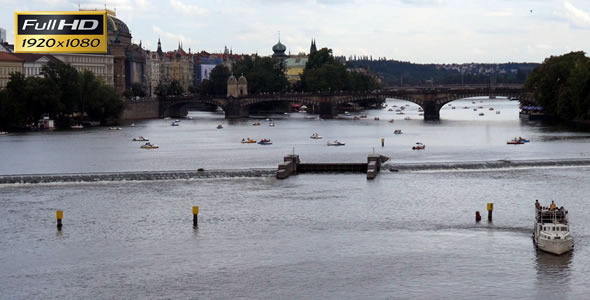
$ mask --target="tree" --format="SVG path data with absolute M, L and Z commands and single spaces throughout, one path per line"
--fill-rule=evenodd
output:
M 543 64 L 534 69 L 530 74 L 526 82 L 525 87 L 534 90 L 535 99 L 538 104 L 543 106 L 546 113 L 552 114 L 559 118 L 567 120 L 579 119 L 584 120 L 590 119 L 590 59 L 586 57 L 584 52 L 580 51 L 558 56 L 552 56 L 546 59 Z
M 51 61 L 41 69 L 44 77 L 54 82 L 59 88 L 61 92 L 61 96 L 60 100 L 63 105 L 63 113 L 68 114 L 81 110 L 81 104 L 80 100 L 81 96 L 79 83 L 78 72 L 75 68 L 70 65 L 59 62 L 55 62 Z
M 213 68 L 209 74 L 209 79 L 210 83 L 208 86 L 207 95 L 221 95 L 225 96 L 227 93 L 227 80 L 231 74 L 229 70 L 226 66 L 222 65 L 218 65 Z
M 246 57 L 242 60 L 235 62 L 232 67 L 234 74 L 244 75 L 248 81 L 248 93 L 274 92 L 282 92 L 288 89 L 289 83 L 285 74 L 285 66 L 282 60 L 269 57 L 261 57 L 255 56 L 253 57 Z

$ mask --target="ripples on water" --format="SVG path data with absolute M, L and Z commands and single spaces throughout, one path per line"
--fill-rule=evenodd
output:
M 0 298 L 206 298 L 363 299 L 416 298 L 420 299 L 501 298 L 581 299 L 588 295 L 590 222 L 584 215 L 590 188 L 590 167 L 538 168 L 519 169 L 382 172 L 375 181 L 367 181 L 363 175 L 299 175 L 280 182 L 272 177 L 232 177 L 167 180 L 0 185 L 0 205 L 5 213 L 0 222 Z M 192 169 L 209 163 L 212 168 L 225 168 L 230 161 L 241 167 L 272 167 L 296 145 L 306 161 L 313 153 L 320 159 L 365 161 L 367 149 L 379 142 L 378 136 L 398 126 L 369 120 L 352 125 L 352 120 L 326 122 L 320 133 L 325 136 L 346 136 L 352 144 L 337 150 L 309 143 L 309 134 L 316 131 L 308 120 L 278 121 L 276 129 L 283 123 L 286 130 L 274 131 L 267 127 L 260 130 L 280 142 L 264 148 L 236 143 L 252 129 L 247 123 L 230 125 L 221 131 L 213 129 L 218 119 L 184 121 L 174 136 L 168 123 L 161 120 L 147 121 L 134 129 L 113 133 L 98 129 L 85 132 L 23 135 L 2 143 L 2 151 L 19 149 L 2 163 L 2 174 L 26 173 Z M 442 121 L 439 127 L 418 121 L 399 121 L 408 135 L 398 141 L 388 137 L 383 151 L 396 162 L 453 161 L 482 161 L 508 158 L 545 159 L 573 158 L 588 147 L 588 140 L 542 142 L 543 128 L 522 126 L 519 120 L 491 120 L 482 122 Z M 534 198 L 548 204 L 552 199 L 569 209 L 576 250 L 570 255 L 557 257 L 535 251 L 531 237 Z M 145 131 L 166 146 L 154 152 L 140 151 L 128 139 Z M 474 211 L 479 210 L 485 218 L 485 203 L 494 202 L 494 223 L 474 223 Z M 534 142 L 521 148 L 506 148 L 505 141 L 516 135 L 531 137 Z M 417 138 L 435 146 L 419 153 L 406 149 Z M 54 212 L 64 209 L 64 230 L 56 234 Z M 199 229 L 192 229 L 192 205 L 200 205 Z M 37 146 L 63 150 L 62 156 L 45 152 Z M 77 155 L 81 149 L 96 156 L 91 160 Z M 109 136 L 111 144 L 97 138 Z M 61 158 L 62 165 L 49 159 Z M 572 137 L 580 134 L 561 132 Z M 25 159 L 31 152 L 38 155 Z M 465 131 L 472 139 L 463 138 Z

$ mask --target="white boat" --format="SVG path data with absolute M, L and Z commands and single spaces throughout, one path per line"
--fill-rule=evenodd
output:
M 314 133 L 309 137 L 312 139 L 322 139 L 323 137 L 316 133 Z
M 171 123 L 171 126 L 179 126 L 179 123 L 175 121 Z
M 269 127 L 275 127 L 275 123 L 274 122 L 270 122 L 272 123 L 269 123 Z
M 132 142 L 133 141 L 146 141 L 146 142 L 150 140 L 142 136 L 140 136 L 138 137 L 133 138 Z
M 109 127 L 109 130 L 120 130 L 123 128 L 119 127 Z
M 131 123 L 130 126 L 130 127 L 134 127 L 137 125 L 135 123 Z
M 8 135 L 8 132 L 2 131 L 1 130 L 0 135 Z
M 569 230 L 568 211 L 562 208 L 560 209 L 551 209 L 535 208 L 535 220 L 533 236 L 534 243 L 540 250 L 558 255 L 569 252 L 569 251 L 573 250 L 574 244 L 573 239 Z
M 84 127 L 84 126 L 80 124 L 78 124 L 70 126 L 71 129 L 83 129 Z
M 327 144 L 329 146 L 343 146 L 346 144 L 336 140 L 333 141 L 328 141 Z
M 140 148 L 145 149 L 158 149 L 159 147 L 158 145 L 152 144 L 149 142 L 148 142 L 145 144 L 140 146 Z

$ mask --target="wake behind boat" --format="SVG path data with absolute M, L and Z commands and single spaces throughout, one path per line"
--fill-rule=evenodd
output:
M 541 207 L 537 200 L 535 211 L 535 220 L 533 236 L 533 240 L 535 244 L 540 250 L 558 255 L 572 251 L 574 246 L 573 239 L 569 230 L 568 211 L 563 208 L 556 208 L 555 204 L 552 203 L 550 207 Z

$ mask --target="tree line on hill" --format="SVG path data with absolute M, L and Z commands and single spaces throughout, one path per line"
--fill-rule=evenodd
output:
M 496 82 L 496 84 L 520 84 L 524 83 L 528 75 L 538 64 L 532 63 L 479 64 L 461 65 L 457 65 L 452 67 L 448 65 L 426 64 L 418 64 L 407 62 L 392 60 L 374 60 L 365 58 L 346 62 L 350 66 L 356 68 L 360 67 L 365 68 L 381 77 L 385 86 L 415 85 L 434 84 L 489 84 L 492 77 Z M 487 71 L 479 70 L 480 68 Z
M 97 121 L 103 123 L 118 119 L 124 110 L 124 102 L 117 94 L 113 87 L 106 85 L 102 79 L 98 78 L 90 71 L 79 72 L 69 64 L 50 62 L 42 68 L 42 77 L 26 77 L 20 73 L 12 73 L 5 89 L 0 90 L 0 128 L 5 130 L 31 127 L 35 126 L 36 122 L 44 116 L 48 116 L 56 121 L 56 127 L 67 127 L 74 123 L 79 123 L 85 121 Z

